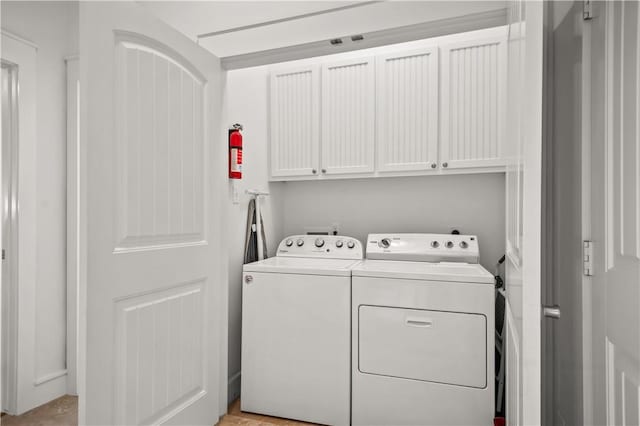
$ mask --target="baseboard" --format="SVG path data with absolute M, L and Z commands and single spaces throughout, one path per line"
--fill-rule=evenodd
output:
M 229 404 L 235 400 L 240 397 L 241 377 L 241 371 L 231 375 L 228 381 L 228 402 Z

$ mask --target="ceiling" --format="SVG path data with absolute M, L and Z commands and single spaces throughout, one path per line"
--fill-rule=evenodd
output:
M 346 36 L 383 30 L 477 13 L 487 12 L 506 8 L 506 1 L 448 1 L 215 1 L 140 1 L 143 5 L 159 18 L 194 40 L 217 56 L 226 57 L 292 46 Z M 328 10 L 329 12 L 271 24 L 198 39 L 199 35 L 254 25 L 285 18 L 292 18 Z

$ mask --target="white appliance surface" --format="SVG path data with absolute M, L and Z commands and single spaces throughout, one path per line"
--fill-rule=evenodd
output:
M 245 411 L 323 424 L 350 425 L 351 326 L 350 321 L 351 293 L 351 268 L 362 259 L 362 244 L 353 238 L 337 236 L 305 236 L 286 237 L 279 246 L 276 257 L 245 265 L 243 273 L 241 410 Z
M 353 276 L 391 278 L 398 278 L 437 281 L 462 282 L 494 285 L 495 281 L 494 276 L 488 272 L 485 268 L 478 264 L 446 262 L 433 263 L 427 262 L 399 261 L 368 260 L 359 264 L 353 268 Z
M 361 305 L 359 309 L 359 352 L 358 369 L 364 373 L 482 388 L 486 386 L 485 366 L 486 362 L 486 317 L 481 314 L 475 314 Z M 410 350 L 397 351 L 404 346 L 406 342 L 411 342 Z
M 447 261 L 473 263 L 478 263 L 479 255 L 479 246 L 477 237 L 472 235 L 434 234 L 370 234 L 366 245 L 367 259 L 397 260 L 408 261 L 437 262 Z
M 264 272 L 290 274 L 324 275 L 329 276 L 351 276 L 351 268 L 361 261 L 348 259 L 329 259 L 313 258 L 291 257 L 274 257 L 244 265 L 243 271 L 248 272 Z
M 352 425 L 492 425 L 494 411 L 494 331 L 494 277 L 478 264 L 479 246 L 476 236 L 432 234 L 370 234 L 367 243 L 367 259 L 353 268 L 352 287 Z

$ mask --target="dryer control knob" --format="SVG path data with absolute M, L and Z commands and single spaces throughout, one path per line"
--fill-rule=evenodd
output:
M 434 240 L 434 241 L 431 242 L 431 247 L 433 248 L 437 248 L 441 245 L 440 244 L 439 242 Z
M 388 238 L 384 238 L 380 240 L 379 245 L 382 248 L 389 248 L 391 244 L 391 240 Z
M 287 247 L 291 247 L 293 244 L 293 240 L 289 239 L 285 241 L 285 243 Z
M 447 241 L 445 245 L 448 248 L 453 248 L 454 244 L 452 241 Z
M 338 240 L 339 241 L 336 241 L 335 245 L 337 246 L 335 247 L 342 248 L 343 246 L 343 242 L 342 240 Z
M 296 243 L 298 247 L 302 247 L 304 244 L 304 240 L 302 239 L 298 239 Z
M 351 241 L 350 240 L 347 244 L 347 246 L 349 249 L 353 249 L 355 246 L 355 242 Z
M 464 249 L 468 248 L 468 243 L 465 241 L 461 241 L 459 245 L 462 249 Z
M 319 248 L 324 246 L 325 242 L 322 238 L 317 238 L 315 241 L 315 246 Z

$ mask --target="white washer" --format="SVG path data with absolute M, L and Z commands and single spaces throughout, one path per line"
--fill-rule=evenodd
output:
M 477 238 L 473 236 L 429 234 L 371 234 L 367 242 L 367 259 L 352 270 L 352 425 L 492 425 L 494 416 L 494 277 L 478 263 L 479 251 Z
M 351 269 L 362 260 L 363 250 L 360 242 L 351 237 L 299 235 L 286 238 L 279 245 L 276 257 L 245 265 L 243 273 L 241 410 L 245 411 L 323 424 L 346 425 L 350 424 Z

